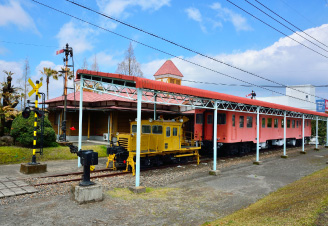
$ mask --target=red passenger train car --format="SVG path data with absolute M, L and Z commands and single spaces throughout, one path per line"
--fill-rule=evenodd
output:
M 242 155 L 250 152 L 256 148 L 257 137 L 256 130 L 256 114 L 249 113 L 218 110 L 217 130 L 218 154 L 223 155 Z M 264 149 L 273 146 L 282 146 L 284 142 L 284 117 L 271 115 L 260 115 L 260 127 L 259 135 L 260 149 Z M 194 137 L 195 140 L 202 143 L 203 151 L 208 152 L 213 152 L 213 133 L 214 125 L 213 110 L 196 109 L 195 112 Z M 298 118 L 291 118 L 286 118 L 287 123 L 286 134 L 286 144 L 294 146 L 302 144 L 302 119 Z M 306 118 L 304 127 L 305 129 L 304 134 L 305 138 L 311 138 L 311 121 Z

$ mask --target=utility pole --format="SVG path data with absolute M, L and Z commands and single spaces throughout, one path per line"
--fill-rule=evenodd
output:
M 71 46 L 70 48 L 68 42 L 66 45 L 66 48 L 61 50 L 57 51 L 57 55 L 61 53 L 65 53 L 65 57 L 63 59 L 65 65 L 65 69 L 64 88 L 64 111 L 62 125 L 62 134 L 59 139 L 60 141 L 64 142 L 68 141 L 66 139 L 66 123 L 67 117 L 66 119 L 67 107 L 67 90 L 68 72 L 68 67 L 74 67 L 73 55 L 73 50 Z M 69 58 L 70 56 L 72 60 L 72 65 L 70 65 L 68 64 Z

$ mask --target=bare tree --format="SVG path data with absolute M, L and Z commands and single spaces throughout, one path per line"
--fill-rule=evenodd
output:
M 98 66 L 96 55 L 95 55 L 93 64 L 91 66 L 91 70 L 94 71 L 99 71 L 99 64 Z
M 88 70 L 88 64 L 86 58 L 84 58 L 83 62 L 82 69 L 84 69 Z
M 129 48 L 126 50 L 125 55 L 125 59 L 120 63 L 119 63 L 117 68 L 116 73 L 133 76 L 142 77 L 143 77 L 143 72 L 141 71 L 139 62 L 137 61 L 135 56 L 134 54 L 134 50 L 132 44 L 133 43 L 130 43 Z

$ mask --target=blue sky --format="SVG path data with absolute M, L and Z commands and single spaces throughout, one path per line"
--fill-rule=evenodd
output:
M 268 27 L 225 0 L 210 1 L 154 0 L 75 0 L 77 2 L 175 42 L 222 61 L 286 85 L 295 85 L 306 84 L 323 85 L 327 84 L 328 59 L 315 53 Z M 56 56 L 55 51 L 63 48 L 67 42 L 74 48 L 75 69 L 80 68 L 85 57 L 90 67 L 96 55 L 101 72 L 115 72 L 117 65 L 123 58 L 130 41 L 49 9 L 30 0 L 0 0 L 0 76 L 4 78 L 3 69 L 15 72 L 16 85 L 23 72 L 24 60 L 28 57 L 30 64 L 30 76 L 34 80 L 40 77 L 40 71 L 44 66 L 58 69 L 63 65 L 62 56 Z M 38 0 L 43 3 L 110 30 L 138 41 L 207 67 L 258 85 L 276 85 L 223 65 L 182 49 L 78 7 L 64 0 Z M 303 0 L 257 0 L 269 8 L 328 46 L 328 2 L 324 0 L 307 1 Z M 146 78 L 150 78 L 167 59 L 171 59 L 184 75 L 186 80 L 234 84 L 243 83 L 193 65 L 135 43 L 133 43 L 136 57 L 139 62 Z M 328 48 L 313 40 L 325 50 L 320 49 L 269 18 L 243 0 L 230 0 L 235 4 L 248 11 L 296 40 L 328 57 Z M 259 96 L 279 95 L 259 88 L 206 85 L 198 83 L 182 82 L 186 85 L 245 97 L 253 88 Z M 62 93 L 62 81 L 51 81 L 50 98 L 58 96 Z M 317 88 L 316 93 L 320 97 L 328 98 L 327 88 Z M 264 10 L 255 0 L 247 0 L 251 3 Z M 273 89 L 281 93 L 285 89 Z

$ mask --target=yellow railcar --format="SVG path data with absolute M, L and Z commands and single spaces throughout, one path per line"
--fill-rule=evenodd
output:
M 197 164 L 199 164 L 199 154 L 198 150 L 200 149 L 192 139 L 187 139 L 182 125 L 189 119 L 185 117 L 179 117 L 172 120 L 165 120 L 161 119 L 157 120 L 141 120 L 141 146 L 140 161 L 142 166 L 147 166 L 160 165 L 167 161 L 176 162 L 183 161 L 190 157 L 197 158 Z M 137 130 L 137 122 L 130 122 L 130 133 L 117 133 L 117 141 L 116 145 L 113 145 L 107 149 L 108 156 L 107 167 L 112 163 L 113 169 L 116 170 L 116 164 L 126 165 L 126 172 L 131 168 L 133 175 L 135 173 Z

